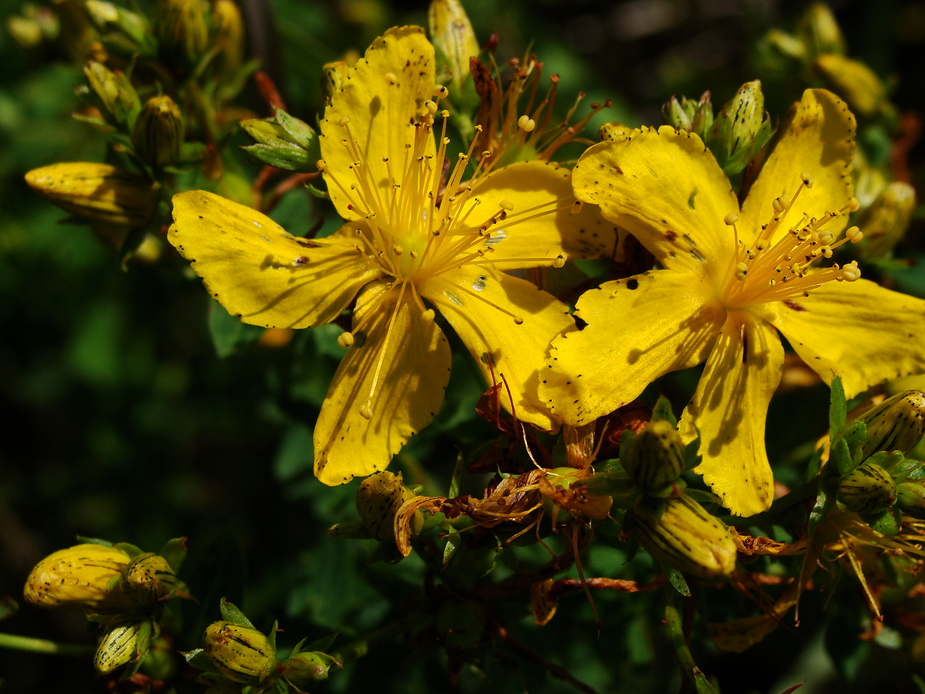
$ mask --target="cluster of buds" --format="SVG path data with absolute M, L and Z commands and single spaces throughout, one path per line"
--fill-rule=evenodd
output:
M 184 654 L 188 662 L 203 671 L 198 680 L 211 685 L 210 692 L 272 692 L 284 694 L 292 689 L 298 692 L 305 685 L 326 679 L 331 668 L 340 666 L 336 659 L 322 651 L 334 640 L 330 638 L 305 646 L 304 640 L 295 646 L 288 658 L 282 659 L 277 658 L 276 636 L 277 626 L 275 622 L 269 635 L 257 629 L 237 607 L 223 599 L 220 606 L 223 619 L 208 625 L 203 636 L 203 647 Z
M 147 552 L 127 543 L 113 544 L 100 541 L 88 542 L 55 552 L 39 562 L 28 576 L 24 591 L 26 601 L 37 606 L 51 608 L 62 607 L 82 610 L 91 621 L 100 623 L 104 626 L 93 663 L 98 673 L 107 674 L 127 664 L 133 674 L 143 662 L 151 642 L 160 632 L 159 622 L 164 602 L 177 594 L 185 594 L 185 586 L 175 576 L 185 557 L 185 538 L 168 541 L 159 554 Z
M 249 119 L 241 121 L 241 128 L 257 143 L 244 149 L 258 159 L 271 166 L 286 170 L 298 172 L 313 172 L 320 157 L 320 151 L 315 131 L 307 123 L 286 113 L 283 109 L 277 108 L 273 119 Z
M 672 97 L 663 107 L 663 114 L 667 123 L 678 129 L 696 133 L 711 151 L 726 174 L 731 176 L 742 172 L 750 161 L 767 143 L 773 134 L 770 119 L 764 107 L 764 97 L 759 79 L 742 85 L 732 99 L 714 116 L 709 92 L 704 93 L 699 100 Z

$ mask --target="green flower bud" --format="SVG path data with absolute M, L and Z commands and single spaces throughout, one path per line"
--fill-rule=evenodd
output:
M 917 390 L 908 390 L 892 396 L 858 417 L 856 421 L 865 422 L 867 427 L 866 438 L 862 445 L 862 461 L 879 451 L 900 451 L 905 454 L 910 453 L 919 443 L 925 435 L 925 393 Z
M 429 34 L 435 49 L 438 62 L 451 76 L 451 94 L 460 96 L 467 81 L 471 83 L 469 66 L 471 57 L 477 57 L 480 51 L 479 44 L 469 19 L 459 0 L 432 0 L 428 12 Z
M 111 71 L 104 64 L 91 60 L 83 70 L 91 91 L 95 97 L 96 105 L 107 122 L 117 129 L 126 131 L 130 130 L 141 108 L 140 100 L 136 91 L 124 73 Z
M 55 164 L 30 171 L 25 177 L 27 183 L 54 204 L 77 216 L 90 220 L 134 227 L 146 225 L 153 216 L 157 197 L 157 193 L 147 179 L 106 164 L 80 162 Z
M 289 658 L 281 663 L 280 674 L 286 679 L 296 684 L 304 685 L 309 683 L 326 679 L 332 666 L 340 667 L 340 663 L 332 657 L 322 652 L 301 652 Z
M 25 600 L 40 607 L 77 607 L 92 613 L 111 613 L 134 609 L 134 604 L 128 596 L 118 589 L 118 581 L 124 568 L 129 564 L 130 558 L 126 553 L 114 547 L 88 543 L 57 551 L 40 561 L 29 574 L 24 591 Z
M 240 125 L 257 144 L 244 149 L 263 162 L 281 169 L 306 172 L 315 170 L 320 153 L 315 132 L 308 124 L 280 109 L 276 110 L 275 121 L 252 119 L 241 121 Z
M 725 172 L 730 175 L 741 172 L 752 158 L 768 141 L 772 134 L 770 121 L 764 109 L 764 99 L 759 79 L 741 86 L 734 97 L 725 105 L 719 115 L 707 143 Z
M 696 133 L 706 141 L 714 122 L 714 115 L 710 96 L 710 92 L 705 92 L 698 101 L 684 97 L 679 100 L 673 96 L 670 101 L 663 105 L 662 111 L 667 123 L 679 129 Z
M 212 23 L 215 31 L 214 44 L 219 47 L 220 51 L 216 57 L 216 65 L 219 77 L 224 82 L 229 82 L 237 76 L 244 61 L 245 33 L 242 16 L 237 3 L 232 0 L 215 0 L 212 10 Z
M 846 50 L 846 43 L 839 26 L 833 14 L 827 5 L 823 3 L 813 3 L 805 11 L 798 24 L 798 33 L 813 55 L 828 53 L 844 54 Z
M 171 594 L 178 583 L 173 569 L 164 557 L 153 553 L 144 553 L 133 559 L 122 572 L 120 583 L 122 590 L 141 605 L 149 606 Z
M 659 515 L 649 502 L 640 501 L 634 508 L 632 518 L 634 530 L 641 546 L 660 562 L 686 573 L 703 578 L 717 578 L 730 575 L 735 570 L 736 556 L 736 545 L 726 525 L 710 514 L 697 502 L 685 493 L 658 504 L 665 510 Z
M 374 538 L 385 544 L 392 545 L 396 543 L 394 520 L 399 509 L 407 501 L 415 496 L 414 492 L 402 484 L 402 475 L 384 471 L 367 477 L 360 485 L 357 495 L 356 506 L 362 522 L 368 533 Z M 413 520 L 411 532 L 419 532 L 424 519 L 418 510 Z
M 160 43 L 162 57 L 172 57 L 176 52 L 184 57 L 187 65 L 191 67 L 196 65 L 205 53 L 209 45 L 208 29 L 206 20 L 207 4 L 202 0 L 157 0 L 155 26 L 155 33 Z
M 864 235 L 862 241 L 857 246 L 860 253 L 868 259 L 887 258 L 892 254 L 893 249 L 902 239 L 909 225 L 916 202 L 915 189 L 909 184 L 898 180 L 886 185 L 874 202 L 862 215 L 858 221 Z
M 925 485 L 920 481 L 914 481 L 908 480 L 897 485 L 896 496 L 896 505 L 905 513 L 916 518 L 925 519 Z
M 241 683 L 260 683 L 276 669 L 275 649 L 271 645 L 267 637 L 261 632 L 254 628 L 225 621 L 212 622 L 206 629 L 204 635 L 204 651 L 223 675 L 229 679 Z
M 625 458 L 621 460 L 624 468 L 640 488 L 646 491 L 655 491 L 673 483 L 678 479 L 685 469 L 685 447 L 674 425 L 664 420 L 654 420 L 641 432 L 634 437 Z
M 174 164 L 178 161 L 185 134 L 184 121 L 179 108 L 171 97 L 164 95 L 151 98 L 145 104 L 135 122 L 132 132 L 132 144 L 138 158 L 156 169 Z
M 153 56 L 157 49 L 157 43 L 150 24 L 144 14 L 133 12 L 110 2 L 99 0 L 86 0 L 85 6 L 91 20 L 101 32 L 105 33 L 108 43 L 118 46 L 121 51 L 128 54 L 137 54 L 147 57 Z
M 107 674 L 128 663 L 137 660 L 146 650 L 152 631 L 152 625 L 149 619 L 137 619 L 119 623 L 109 626 L 100 641 L 94 659 L 94 667 L 99 674 Z
M 895 502 L 897 490 L 896 485 L 889 473 L 880 465 L 865 463 L 840 480 L 837 499 L 849 510 L 864 516 L 875 514 L 885 510 Z
M 666 122 L 670 125 L 680 130 L 690 131 L 692 128 L 692 123 L 691 114 L 684 108 L 674 95 L 671 99 L 662 106 L 662 112 Z

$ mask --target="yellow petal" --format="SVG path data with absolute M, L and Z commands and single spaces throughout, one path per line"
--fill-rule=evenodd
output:
M 480 201 L 479 208 L 493 212 L 505 202 L 505 208 L 511 207 L 506 219 L 491 227 L 493 254 L 489 257 L 504 270 L 551 265 L 558 255 L 563 254 L 569 258 L 602 258 L 623 259 L 619 235 L 613 224 L 602 217 L 599 208 L 593 205 L 575 205 L 569 170 L 552 162 L 530 161 L 515 163 L 492 172 L 479 180 L 471 194 Z M 537 262 L 538 257 L 549 262 Z
M 330 195 L 340 215 L 347 219 L 358 219 L 361 215 L 347 207 L 350 202 L 348 195 L 334 182 L 335 178 L 347 191 L 357 178 L 352 168 L 357 161 L 369 171 L 369 180 L 377 182 L 382 199 L 389 200 L 391 192 L 388 165 L 382 160 L 388 157 L 395 172 L 403 172 L 408 163 L 409 146 L 414 144 L 416 136 L 423 137 L 422 148 L 415 156 L 427 156 L 435 154 L 433 138 L 428 131 L 415 127 L 415 122 L 424 110 L 424 102 L 433 98 L 435 86 L 434 67 L 434 49 L 419 26 L 394 27 L 374 41 L 363 58 L 350 70 L 340 89 L 333 94 L 320 125 L 320 144 L 322 157 L 326 164 L 326 178 Z M 359 160 L 355 150 L 342 142 L 346 139 L 358 142 L 357 149 L 362 156 Z
M 925 372 L 925 301 L 883 288 L 870 281 L 862 279 L 855 282 L 829 282 L 799 299 L 778 305 L 772 320 L 803 360 L 828 383 L 835 374 L 840 375 L 847 396 L 851 397 L 884 380 Z
M 738 203 L 728 180 L 698 136 L 664 126 L 657 130 L 647 128 L 603 142 L 588 149 L 573 170 L 573 187 L 579 200 L 600 206 L 605 217 L 634 235 L 666 267 L 694 268 L 707 273 L 725 271 L 734 243 L 732 230 L 723 223 L 727 215 L 738 212 Z
M 806 173 L 812 180 L 812 187 L 801 190 L 794 205 L 785 215 L 777 233 L 770 241 L 775 242 L 793 226 L 800 227 L 803 214 L 820 219 L 825 212 L 838 210 L 845 206 L 852 194 L 851 165 L 855 148 L 855 119 L 844 102 L 829 91 L 814 89 L 805 91 L 801 100 L 792 109 L 782 134 L 743 203 L 738 228 L 743 235 L 757 232 L 774 214 L 772 203 L 778 196 L 789 202 L 801 185 L 801 174 Z M 848 220 L 846 215 L 828 222 L 825 228 L 833 233 L 841 232 L 846 226 Z
M 488 383 L 504 381 L 511 392 L 514 413 L 519 420 L 546 429 L 555 428 L 554 420 L 538 400 L 537 387 L 540 373 L 553 337 L 573 324 L 567 306 L 529 282 L 483 267 L 469 265 L 428 280 L 420 292 L 436 306 L 449 322 L 476 360 Z M 502 392 L 502 405 L 510 412 L 512 407 L 505 388 Z
M 688 442 L 695 437 L 694 426 L 700 430 L 702 462 L 695 470 L 722 500 L 724 505 L 735 515 L 750 516 L 768 509 L 773 499 L 773 476 L 765 448 L 765 426 L 768 404 L 780 380 L 783 361 L 783 349 L 777 333 L 769 324 L 745 311 L 735 311 L 730 313 L 711 352 L 694 397 L 684 412 L 680 426 L 683 438 Z
M 554 341 L 551 361 L 540 390 L 545 401 L 562 420 L 572 425 L 582 425 L 614 410 L 637 397 L 654 379 L 668 372 L 693 366 L 706 359 L 709 349 L 725 318 L 724 310 L 716 302 L 710 285 L 703 277 L 669 270 L 657 270 L 622 280 L 609 282 L 582 295 L 577 304 L 577 314 L 587 325 L 580 331 L 570 331 Z
M 169 230 L 168 239 L 191 264 L 195 272 L 202 278 L 210 294 L 230 312 L 246 323 L 268 327 L 301 328 L 323 324 L 336 318 L 348 305 L 362 286 L 379 274 L 357 250 L 355 241 L 346 233 L 319 240 L 300 239 L 290 234 L 269 218 L 253 209 L 205 191 L 189 191 L 174 196 L 174 223 Z
M 340 365 L 329 388 L 314 430 L 315 474 L 321 482 L 332 486 L 348 482 L 355 476 L 365 476 L 384 469 L 410 436 L 429 424 L 441 406 L 450 371 L 451 355 L 447 340 L 431 317 L 423 317 L 419 303 L 414 300 L 409 286 L 402 292 L 400 287 L 378 283 L 366 289 L 359 299 L 354 317 L 354 343 Z

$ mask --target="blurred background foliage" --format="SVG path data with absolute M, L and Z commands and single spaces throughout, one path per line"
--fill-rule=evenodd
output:
M 303 331 L 283 345 L 253 342 L 247 349 L 227 350 L 242 337 L 175 256 L 158 263 L 120 262 L 85 227 L 59 223 L 64 214 L 26 187 L 24 172 L 56 161 L 102 161 L 104 138 L 69 115 L 79 105 L 71 87 L 83 81 L 79 68 L 47 44 L 24 50 L 3 31 L 0 37 L 0 410 L 0 594 L 18 597 L 26 574 L 43 555 L 73 543 L 77 534 L 157 548 L 170 537 L 188 536 L 190 557 L 182 575 L 199 601 L 183 605 L 184 634 L 198 635 L 217 614 L 221 595 L 240 605 L 260 629 L 280 620 L 282 646 L 340 631 L 338 646 L 403 615 L 420 598 L 424 565 L 415 555 L 396 566 L 371 561 L 372 543 L 336 541 L 325 534 L 328 525 L 353 518 L 356 484 L 326 489 L 312 478 L 311 422 L 316 414 L 338 357 L 335 328 Z M 587 127 L 589 138 L 605 120 L 635 125 L 661 123 L 660 105 L 673 94 L 697 97 L 708 89 L 719 106 L 746 80 L 763 77 L 769 112 L 781 114 L 806 85 L 758 74 L 754 46 L 771 26 L 791 30 L 805 3 L 732 0 L 509 0 L 464 1 L 481 42 L 497 32 L 499 61 L 533 51 L 545 65 L 543 74 L 561 76 L 559 105 L 562 115 L 582 89 L 590 102 L 615 102 Z M 500 602 L 497 616 L 524 650 L 499 641 L 459 672 L 458 691 L 575 691 L 530 659 L 538 653 L 600 692 L 662 692 L 683 686 L 662 628 L 663 608 L 658 597 L 596 592 L 601 631 L 580 592 L 563 600 L 557 617 L 547 627 L 535 627 L 524 593 Z M 912 691 L 910 663 L 925 656 L 856 638 L 868 616 L 853 581 L 845 579 L 831 595 L 805 595 L 800 630 L 780 629 L 745 656 L 722 655 L 695 631 L 697 663 L 729 692 L 776 692 L 809 678 L 804 691 L 867 692 L 872 681 L 883 691 Z M 278 85 L 289 112 L 312 124 L 322 108 L 321 65 L 364 48 L 390 25 L 426 24 L 427 2 L 244 0 L 251 51 Z M 920 66 L 925 37 L 925 2 L 832 2 L 852 54 L 898 85 L 892 97 L 900 112 L 925 113 L 925 73 Z M 455 360 L 448 398 L 436 423 L 411 441 L 392 464 L 409 482 L 443 494 L 459 450 L 468 454 L 497 433 L 471 413 L 484 384 L 468 358 Z M 392 638 L 312 691 L 432 692 L 449 690 L 448 674 L 465 643 L 443 649 Z M 104 691 L 87 660 L 0 651 L 1 691 Z M 774 402 L 768 429 L 783 433 L 769 444 L 772 458 L 796 460 L 794 449 L 823 432 L 828 391 L 822 386 Z M 24 608 L 3 624 L 3 630 L 73 643 L 94 643 L 82 617 Z M 650 581 L 657 573 L 645 557 L 628 566 L 614 527 L 599 529 L 599 542 L 584 568 L 588 574 Z M 287 195 L 273 217 L 295 234 L 337 223 L 333 211 L 304 192 Z M 697 600 L 727 613 L 751 608 L 742 595 L 705 589 Z M 458 625 L 475 606 L 458 602 L 438 617 Z M 263 117 L 269 109 L 251 86 L 240 104 Z M 920 219 L 907 237 L 905 255 L 922 255 Z M 540 565 L 547 557 L 534 547 L 518 551 L 517 561 Z M 665 382 L 665 391 L 691 392 L 689 373 Z M 922 292 L 921 274 L 910 271 L 892 281 Z M 909 155 L 920 191 L 923 149 L 920 144 Z M 0 20 L 22 11 L 25 2 L 4 0 Z M 261 167 L 242 153 L 240 164 L 252 179 Z M 513 558 L 484 556 L 485 568 Z

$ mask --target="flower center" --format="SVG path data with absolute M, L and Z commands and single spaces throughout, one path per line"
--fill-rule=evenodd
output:
M 856 198 L 851 198 L 847 205 L 837 210 L 827 211 L 819 218 L 811 217 L 805 212 L 799 222 L 780 235 L 781 222 L 796 203 L 802 191 L 812 187 L 812 181 L 808 174 L 802 173 L 799 185 L 790 200 L 780 197 L 772 201 L 772 215 L 770 221 L 763 226 L 750 245 L 740 239 L 737 226 L 738 214 L 729 214 L 723 221 L 734 228 L 736 247 L 729 272 L 731 276 L 724 287 L 722 301 L 727 308 L 742 308 L 757 303 L 792 300 L 829 281 L 856 281 L 861 275 L 856 260 L 842 267 L 837 264 L 824 268 L 815 267 L 819 260 L 831 258 L 835 249 L 847 242 L 856 243 L 864 237 L 856 225 L 849 228 L 841 240 L 836 241 L 835 234 L 825 228 L 830 221 L 858 209 L 859 204 Z M 772 243 L 776 234 L 779 238 Z

